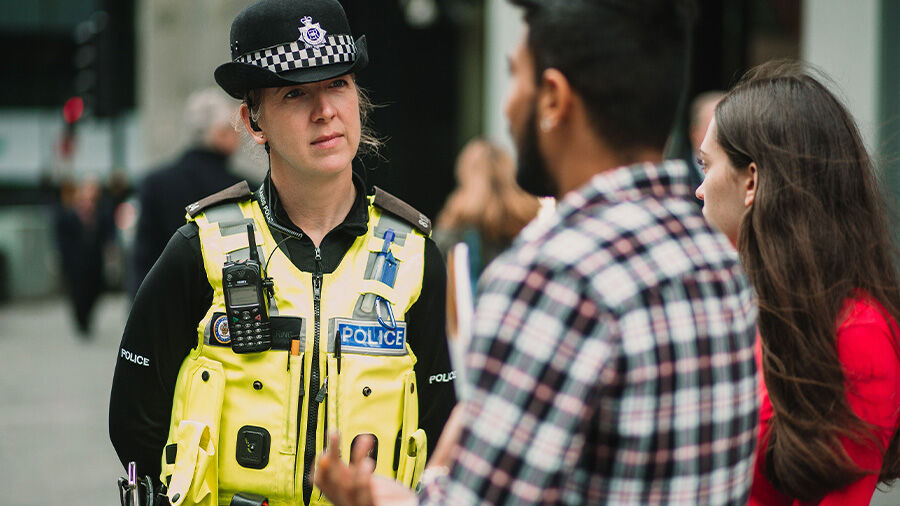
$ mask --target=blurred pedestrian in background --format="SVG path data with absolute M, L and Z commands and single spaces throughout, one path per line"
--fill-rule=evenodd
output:
M 470 269 L 474 284 L 484 267 L 507 248 L 525 225 L 535 218 L 540 207 L 538 199 L 522 190 L 515 181 L 515 165 L 511 156 L 499 146 L 483 139 L 476 139 L 469 142 L 462 150 L 457 160 L 455 172 L 458 185 L 448 198 L 437 218 L 434 240 L 445 255 L 454 244 L 464 241 L 469 247 Z
M 900 345 L 897 322 L 900 317 L 900 297 L 894 252 L 882 196 L 873 165 L 854 121 L 843 105 L 811 74 L 796 64 L 772 63 L 750 72 L 718 105 L 700 152 L 706 178 L 696 193 L 704 201 L 703 214 L 735 244 L 759 299 L 758 354 L 763 374 L 760 436 L 750 503 L 756 505 L 807 504 L 868 505 L 878 482 L 900 478 L 900 452 L 897 431 L 900 408 Z
M 691 146 L 693 150 L 695 166 L 700 174 L 702 180 L 702 171 L 697 163 L 700 147 L 706 134 L 710 122 L 714 116 L 716 106 L 726 93 L 719 90 L 712 90 L 701 93 L 695 97 L 691 104 L 690 111 L 689 135 Z
M 63 278 L 79 336 L 83 338 L 90 338 L 93 309 L 104 289 L 104 250 L 115 242 L 115 233 L 112 203 L 104 196 L 99 180 L 94 176 L 88 176 L 79 182 L 67 181 L 60 185 L 60 199 L 55 211 L 54 230 L 60 256 Z
M 688 163 L 690 170 L 689 176 L 692 187 L 697 187 L 702 183 L 703 173 L 698 161 L 700 147 L 714 113 L 715 107 L 725 93 L 720 90 L 711 90 L 699 94 L 691 101 L 689 113 L 688 135 L 690 143 L 690 156 Z M 696 202 L 702 207 L 702 202 L 694 196 Z
M 234 125 L 239 104 L 217 88 L 209 88 L 195 91 L 187 100 L 184 117 L 190 146 L 177 160 L 150 173 L 140 185 L 138 198 L 139 216 L 133 249 L 130 274 L 128 283 L 132 297 L 176 230 L 185 223 L 185 206 L 206 196 L 228 187 L 242 180 L 228 170 L 228 159 L 240 144 L 240 136 Z

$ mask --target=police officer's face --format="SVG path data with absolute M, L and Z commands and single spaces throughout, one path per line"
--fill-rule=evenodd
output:
M 361 128 L 358 94 L 355 82 L 351 76 L 346 75 L 333 79 L 307 84 L 262 90 L 260 126 L 271 149 L 272 168 L 283 165 L 308 176 L 326 176 L 350 170 L 350 166 L 359 146 Z

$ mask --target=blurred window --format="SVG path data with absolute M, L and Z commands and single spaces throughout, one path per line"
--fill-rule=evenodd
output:
M 0 44 L 6 51 L 0 71 L 4 77 L 0 82 L 0 108 L 59 107 L 75 93 L 77 43 L 75 35 L 76 27 L 99 11 L 107 11 L 110 20 L 103 38 L 105 67 L 100 75 L 108 85 L 108 91 L 103 94 L 110 110 L 125 110 L 133 108 L 135 103 L 134 82 L 134 0 L 4 0 L 0 0 Z

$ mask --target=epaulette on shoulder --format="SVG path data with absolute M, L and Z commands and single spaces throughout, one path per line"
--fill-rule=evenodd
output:
M 185 210 L 192 219 L 204 210 L 219 204 L 227 202 L 245 200 L 250 198 L 252 193 L 246 180 L 241 182 L 186 206 Z
M 374 188 L 375 192 L 373 202 L 373 204 L 384 210 L 389 212 L 406 221 L 425 235 L 430 235 L 432 228 L 431 220 L 423 214 L 405 202 L 376 186 Z

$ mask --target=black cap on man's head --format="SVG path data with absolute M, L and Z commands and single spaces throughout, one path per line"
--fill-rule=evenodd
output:
M 250 89 L 285 86 L 320 81 L 355 72 L 364 67 L 368 61 L 365 36 L 354 39 L 344 10 L 337 0 L 260 0 L 241 11 L 233 22 L 230 34 L 230 45 L 232 61 L 221 65 L 215 71 L 215 80 L 230 95 L 240 100 Z

